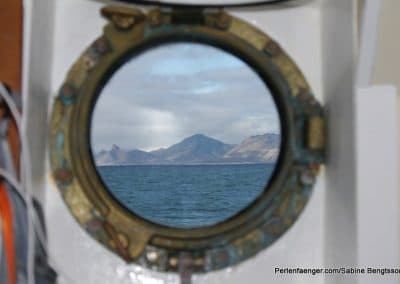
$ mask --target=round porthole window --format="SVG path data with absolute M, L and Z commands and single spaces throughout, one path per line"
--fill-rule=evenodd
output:
M 264 188 L 274 173 L 280 150 L 280 120 L 276 106 L 269 90 L 256 72 L 238 57 L 211 46 L 192 42 L 181 42 L 160 45 L 147 50 L 127 61 L 113 75 L 99 94 L 92 116 L 91 127 L 91 147 L 98 173 L 114 198 L 132 212 L 148 220 L 161 225 L 179 228 L 194 228 L 214 225 L 230 218 L 246 208 L 262 194 Z
M 127 261 L 161 271 L 179 271 L 183 264 L 197 274 L 233 265 L 250 257 L 273 243 L 294 223 L 309 199 L 324 151 L 324 127 L 323 110 L 314 98 L 306 81 L 296 66 L 275 41 L 249 24 L 224 12 L 205 12 L 199 9 L 166 11 L 155 9 L 146 13 L 135 9 L 108 7 L 101 11 L 109 21 L 102 35 L 87 49 L 70 70 L 54 104 L 51 129 L 50 154 L 53 175 L 62 195 L 72 214 L 83 228 L 94 238 Z

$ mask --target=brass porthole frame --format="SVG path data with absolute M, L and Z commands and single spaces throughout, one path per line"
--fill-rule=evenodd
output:
M 72 67 L 55 100 L 51 120 L 50 157 L 53 176 L 65 202 L 80 225 L 94 238 L 129 263 L 133 262 L 159 271 L 179 272 L 179 263 L 183 256 L 190 261 L 193 273 L 202 273 L 234 265 L 254 255 L 274 242 L 293 224 L 307 203 L 324 155 L 324 124 L 323 109 L 314 98 L 304 77 L 295 64 L 275 41 L 249 24 L 222 11 L 184 10 L 166 10 L 154 9 L 146 13 L 138 9 L 113 7 L 107 7 L 102 10 L 102 15 L 109 19 L 103 33 L 82 55 Z M 218 47 L 236 55 L 249 64 L 260 76 L 271 89 L 279 111 L 282 127 L 282 144 L 277 169 L 263 195 L 242 212 L 226 221 L 213 226 L 188 230 L 165 227 L 147 221 L 128 211 L 110 195 L 95 168 L 90 147 L 90 125 L 93 106 L 101 89 L 114 72 L 129 58 L 152 46 L 174 41 L 186 41 L 204 43 Z

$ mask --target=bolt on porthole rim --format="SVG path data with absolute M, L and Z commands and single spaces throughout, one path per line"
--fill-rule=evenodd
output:
M 295 64 L 277 43 L 268 36 L 247 23 L 224 12 L 205 12 L 201 10 L 191 11 L 190 17 L 177 10 L 166 11 L 155 9 L 146 14 L 138 9 L 107 7 L 101 12 L 109 21 L 102 35 L 88 48 L 71 68 L 54 104 L 51 126 L 50 143 L 50 158 L 54 179 L 71 213 L 88 234 L 128 262 L 133 262 L 155 270 L 179 272 L 179 261 L 183 254 L 191 259 L 192 271 L 198 274 L 231 266 L 247 259 L 270 245 L 288 230 L 303 210 L 311 194 L 319 166 L 322 161 L 325 146 L 323 109 L 314 98 L 304 77 Z M 94 103 L 101 89 L 113 73 L 129 58 L 153 46 L 175 41 L 196 41 L 218 47 L 239 57 L 255 69 L 272 91 L 281 117 L 283 139 L 280 156 L 276 172 L 264 194 L 243 212 L 224 222 L 213 226 L 191 230 L 168 228 L 149 222 L 129 212 L 111 197 L 96 171 L 90 149 L 90 121 Z

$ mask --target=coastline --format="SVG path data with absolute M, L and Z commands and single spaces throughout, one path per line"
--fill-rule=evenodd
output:
M 270 162 L 223 162 L 219 163 L 215 162 L 205 163 L 206 162 L 198 163 L 146 163 L 138 163 L 116 164 L 96 165 L 96 167 L 114 167 L 135 166 L 206 166 L 221 165 L 225 166 L 230 165 L 255 165 L 259 164 L 272 165 L 276 164 L 276 161 L 272 161 Z

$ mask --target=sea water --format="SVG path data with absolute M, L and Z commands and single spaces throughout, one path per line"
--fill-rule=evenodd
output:
M 229 165 L 137 165 L 115 166 L 99 166 L 98 170 L 104 182 L 113 196 L 127 209 L 139 216 L 155 223 L 170 227 L 183 228 L 192 228 L 213 225 L 233 216 L 245 208 L 261 195 L 275 168 L 275 164 L 231 164 Z

